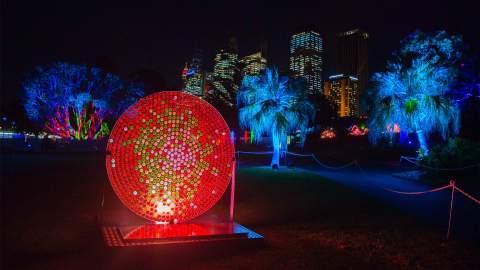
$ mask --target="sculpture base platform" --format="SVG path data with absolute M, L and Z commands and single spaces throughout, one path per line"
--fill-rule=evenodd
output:
M 264 237 L 241 225 L 234 222 L 227 222 L 223 223 L 192 223 L 170 224 L 147 224 L 135 226 L 106 226 L 102 227 L 102 233 L 106 246 L 111 247 L 129 247 L 140 246 L 163 245 L 171 245 L 189 243 L 196 243 L 222 241 L 242 241 L 247 240 L 251 241 L 262 240 Z

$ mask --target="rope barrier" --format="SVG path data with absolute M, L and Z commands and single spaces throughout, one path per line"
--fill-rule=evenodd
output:
M 346 164 L 338 166 L 330 166 L 325 164 L 318 160 L 318 159 L 313 153 L 309 154 L 301 154 L 292 152 L 288 152 L 286 153 L 295 156 L 306 157 L 310 157 L 319 165 L 323 167 L 328 169 L 337 170 L 349 167 L 353 165 L 358 165 L 357 161 L 355 160 L 352 161 Z
M 437 192 L 445 189 L 452 188 L 451 195 L 449 212 L 449 216 L 448 227 L 446 237 L 447 241 L 449 239 L 451 230 L 453 215 L 453 207 L 454 197 L 455 191 L 458 191 L 465 196 L 476 203 L 480 205 L 480 201 L 461 189 L 457 187 L 455 181 L 450 181 L 450 184 L 442 187 L 424 191 L 416 192 L 405 192 L 384 188 L 386 190 L 395 193 L 405 195 L 421 195 L 429 193 Z
M 311 157 L 314 155 L 312 154 L 302 154 L 291 152 L 287 152 L 287 154 L 290 154 L 295 156 L 306 157 Z
M 480 200 L 479 200 L 475 198 L 471 195 L 467 193 L 461 189 L 456 186 L 454 188 L 465 196 L 470 199 L 476 203 L 480 205 Z
M 441 187 L 423 191 L 408 192 L 395 190 L 383 187 L 384 190 L 394 193 L 404 195 L 422 195 L 436 192 L 451 188 L 452 188 L 451 195 L 449 211 L 449 216 L 448 227 L 446 235 L 446 239 L 449 240 L 452 225 L 453 217 L 453 209 L 454 195 L 455 191 L 458 191 L 466 197 L 480 205 L 480 200 L 474 197 L 456 186 L 455 181 L 451 181 L 448 185 Z M 356 165 L 361 172 L 365 174 L 365 173 L 356 159 L 346 164 L 336 167 L 327 165 L 318 160 L 316 156 L 313 153 L 309 154 L 305 154 L 290 152 L 284 152 L 284 153 L 295 156 L 304 157 L 311 157 L 317 164 L 321 166 L 329 169 L 336 170 L 342 169 L 354 165 Z M 444 169 L 440 168 L 435 168 L 424 165 L 417 164 L 417 158 L 401 156 L 400 161 L 405 160 L 419 167 L 422 167 L 434 170 L 447 171 L 453 171 L 462 170 L 475 167 L 480 166 L 480 163 L 459 168 Z M 253 152 L 237 151 L 236 154 L 252 154 L 257 155 L 272 154 L 272 151 L 258 152 Z
M 303 154 L 291 152 L 287 151 L 288 152 L 282 152 L 290 155 L 302 157 L 310 157 L 319 165 L 325 168 L 333 170 L 337 170 L 341 169 L 346 168 L 353 165 L 358 165 L 357 161 L 355 160 L 352 161 L 346 164 L 339 166 L 330 166 L 323 163 L 312 153 L 308 154 Z M 273 151 L 255 152 L 241 151 L 237 151 L 236 154 L 243 154 L 262 155 L 273 154 Z
M 432 170 L 443 171 L 456 171 L 463 170 L 480 166 L 480 163 L 476 164 L 469 165 L 464 167 L 456 168 L 436 168 L 429 166 L 421 164 L 418 164 L 418 160 L 417 158 L 401 156 L 400 159 L 400 161 L 405 160 L 417 166 L 417 167 L 421 167 Z M 412 159 L 414 160 L 416 161 L 412 161 Z
M 416 192 L 406 192 L 398 191 L 387 188 L 382 188 L 390 192 L 399 194 L 408 195 L 419 195 L 436 192 L 439 191 L 452 187 L 452 184 L 450 184 L 443 187 L 433 189 L 424 191 Z
M 242 151 L 238 151 L 234 153 L 239 154 L 247 154 L 258 155 L 262 155 L 273 154 L 273 151 L 256 152 L 254 152 Z
M 448 240 L 450 236 L 451 227 L 452 223 L 453 210 L 453 206 L 455 190 L 455 183 L 454 181 L 450 181 L 450 185 L 452 186 L 451 196 L 449 212 L 449 217 L 447 233 L 446 238 Z
M 450 234 L 452 222 L 453 204 L 455 187 L 455 182 L 450 180 L 450 184 L 442 187 L 425 191 L 415 192 L 405 192 L 384 188 L 386 190 L 395 193 L 405 195 L 421 195 L 429 193 L 437 192 L 448 188 L 452 188 L 451 198 L 450 202 L 449 215 L 448 227 L 446 235 L 446 239 L 448 240 L 450 236 Z

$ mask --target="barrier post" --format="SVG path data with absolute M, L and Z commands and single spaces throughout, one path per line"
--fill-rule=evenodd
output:
M 231 191 L 230 198 L 230 205 L 229 218 L 230 222 L 233 222 L 234 220 L 234 199 L 235 187 L 236 169 L 236 161 L 237 160 L 233 159 L 232 164 L 232 175 L 230 191 Z
M 452 190 L 451 195 L 451 199 L 449 213 L 449 219 L 447 232 L 446 239 L 449 240 L 451 229 L 452 221 L 453 207 L 454 197 L 454 193 L 456 188 L 455 187 L 455 181 L 451 180 L 450 183 Z

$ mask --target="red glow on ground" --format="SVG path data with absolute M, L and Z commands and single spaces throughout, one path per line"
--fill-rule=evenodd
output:
M 121 247 L 132 246 L 155 245 L 182 243 L 203 242 L 242 239 L 261 239 L 262 236 L 234 222 L 228 222 L 226 223 L 195 223 L 173 224 L 160 225 L 150 224 L 137 226 L 117 227 L 103 227 L 102 232 L 106 245 L 110 247 Z
M 133 227 L 121 232 L 124 240 L 136 240 L 155 239 L 176 238 L 198 236 L 206 236 L 218 234 L 231 234 L 234 230 L 233 223 L 196 224 L 182 223 L 184 224 L 169 225 L 171 224 L 163 225 L 159 225 L 151 224 Z

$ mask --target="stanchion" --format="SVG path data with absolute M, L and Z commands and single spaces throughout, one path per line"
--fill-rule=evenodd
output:
M 230 192 L 231 190 L 230 199 L 230 205 L 229 218 L 232 223 L 234 220 L 234 200 L 235 188 L 236 170 L 236 163 L 235 158 L 232 163 L 232 172 L 231 187 Z
M 451 195 L 450 205 L 449 208 L 449 216 L 448 227 L 446 235 L 446 239 L 449 240 L 453 223 L 453 213 L 454 199 L 455 191 L 458 191 L 466 197 L 478 204 L 480 205 L 480 201 L 456 186 L 456 182 L 452 180 L 451 180 L 449 184 L 449 185 L 429 190 L 417 192 L 406 192 L 398 191 L 386 188 L 383 188 L 386 190 L 390 192 L 405 195 L 421 195 L 435 192 L 450 188 L 452 188 Z
M 451 195 L 451 199 L 449 213 L 449 220 L 447 232 L 446 239 L 449 240 L 451 228 L 452 223 L 453 205 L 454 199 L 455 185 L 455 181 L 451 180 L 453 181 L 450 181 L 450 184 L 452 188 Z

